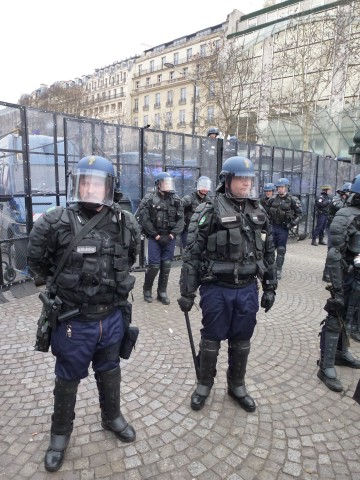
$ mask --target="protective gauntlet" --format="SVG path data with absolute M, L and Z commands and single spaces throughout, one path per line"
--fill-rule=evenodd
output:
M 265 309 L 265 313 L 266 313 L 270 310 L 274 303 L 275 299 L 275 295 L 276 295 L 275 291 L 271 290 L 265 290 L 263 293 L 261 300 L 261 307 Z
M 179 298 L 178 297 L 177 301 L 181 310 L 185 313 L 185 312 L 189 312 L 192 308 L 194 303 L 195 295 L 193 294 L 184 294 Z

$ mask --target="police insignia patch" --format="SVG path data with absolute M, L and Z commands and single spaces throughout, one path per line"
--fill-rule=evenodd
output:
M 204 217 L 203 215 L 199 222 L 199 225 L 201 225 L 205 222 L 206 218 L 205 214 Z

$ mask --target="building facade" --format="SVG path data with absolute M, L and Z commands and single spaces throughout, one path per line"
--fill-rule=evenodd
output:
M 257 103 L 253 103 L 245 115 L 255 115 L 259 143 L 316 152 L 326 155 L 342 157 L 347 156 L 354 134 L 360 127 L 360 64 L 359 60 L 360 42 L 360 1 L 310 0 L 289 0 L 241 17 L 237 25 L 237 32 L 229 35 L 228 40 L 234 40 L 242 44 L 252 55 L 259 66 L 259 94 Z
M 95 70 L 93 74 L 68 82 L 61 82 L 62 86 L 75 90 L 72 102 L 63 102 L 64 111 L 113 123 L 205 136 L 209 127 L 217 126 L 226 137 L 235 136 L 242 141 L 314 152 L 335 157 L 346 157 L 354 135 L 360 128 L 360 63 L 358 59 L 360 48 L 360 2 L 353 0 L 287 0 L 246 15 L 234 9 L 222 23 L 149 49 L 141 55 Z M 207 73 L 204 77 L 204 63 L 209 56 L 214 65 L 214 75 Z M 236 64 L 235 68 L 223 76 L 215 74 L 215 68 L 223 68 L 224 73 Z M 41 100 L 44 96 L 44 86 L 34 93 Z M 226 94 L 220 102 L 220 94 L 224 90 Z M 42 103 L 38 102 L 34 106 L 41 109 Z

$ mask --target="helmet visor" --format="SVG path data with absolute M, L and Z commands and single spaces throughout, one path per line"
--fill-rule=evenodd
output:
M 173 177 L 167 177 L 159 180 L 159 190 L 162 192 L 167 193 L 174 192 L 175 190 L 175 182 Z
M 253 199 L 258 198 L 258 194 L 257 189 L 255 185 L 255 176 L 238 176 L 231 174 L 227 174 L 225 180 L 225 193 L 229 198 L 240 199 L 248 198 Z
M 80 202 L 99 205 L 112 205 L 114 193 L 114 177 L 102 171 L 91 169 L 81 169 L 70 175 L 69 180 L 69 187 L 67 200 L 69 203 Z

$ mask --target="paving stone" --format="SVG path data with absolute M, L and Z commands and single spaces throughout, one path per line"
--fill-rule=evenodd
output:
M 121 406 L 123 414 L 138 432 L 134 444 L 125 444 L 116 439 L 113 433 L 102 429 L 96 384 L 91 370 L 79 386 L 74 429 L 62 469 L 51 478 L 65 480 L 91 480 L 97 478 L 113 480 L 293 480 L 360 480 L 360 407 L 352 398 L 359 376 L 358 371 L 338 366 L 338 373 L 346 389 L 340 394 L 328 390 L 316 376 L 319 350 L 318 334 L 324 315 L 323 306 L 328 295 L 321 280 L 326 251 L 313 252 L 310 242 L 289 242 L 284 267 L 273 308 L 266 314 L 260 309 L 253 338 L 247 371 L 247 389 L 256 400 L 257 410 L 252 413 L 244 412 L 227 394 L 226 372 L 227 366 L 227 345 L 223 344 L 219 354 L 215 384 L 203 410 L 196 412 L 190 409 L 190 400 L 196 381 L 185 320 L 176 302 L 179 292 L 179 262 L 171 270 L 168 293 L 172 303 L 167 307 L 156 301 L 148 305 L 142 298 L 143 272 L 134 272 L 136 279 L 133 308 L 134 322 L 141 331 L 136 349 L 129 360 L 122 362 Z M 10 292 L 5 292 L 9 302 L 0 305 L 0 323 L 3 331 L 12 333 L 0 336 L 0 477 L 9 480 L 45 480 L 50 476 L 44 471 L 43 458 L 48 445 L 53 396 L 54 358 L 50 353 L 33 352 L 33 345 L 40 308 L 38 294 L 16 299 Z M 196 349 L 200 340 L 201 310 L 193 307 L 190 317 Z M 354 355 L 360 357 L 360 344 L 352 342 L 351 349 Z

